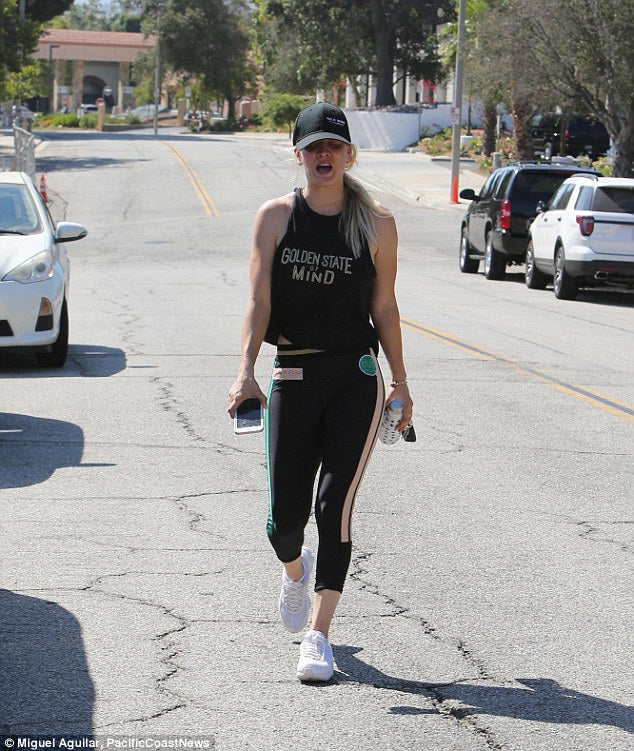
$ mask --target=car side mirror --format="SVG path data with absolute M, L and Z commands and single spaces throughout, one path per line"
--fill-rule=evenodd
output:
M 537 204 L 536 209 L 536 213 L 539 214 L 544 213 L 546 210 L 546 205 L 544 201 L 540 200 Z
M 80 224 L 69 222 L 59 222 L 56 226 L 56 230 L 55 234 L 57 242 L 67 242 L 79 240 L 85 237 L 88 233 L 86 228 Z
M 467 188 L 459 192 L 459 197 L 466 200 L 475 201 L 479 200 L 479 196 L 475 192 L 473 189 Z

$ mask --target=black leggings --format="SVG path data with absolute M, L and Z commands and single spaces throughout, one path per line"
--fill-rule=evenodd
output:
M 341 354 L 320 353 L 287 355 L 278 353 L 273 371 L 266 418 L 266 437 L 270 508 L 267 529 L 270 541 L 280 561 L 287 563 L 300 557 L 304 531 L 310 515 L 315 477 L 321 464 L 315 507 L 315 515 L 319 536 L 315 590 L 329 589 L 342 592 L 351 557 L 351 518 L 355 497 L 375 443 L 384 407 L 385 391 L 382 377 L 374 352 L 365 351 Z

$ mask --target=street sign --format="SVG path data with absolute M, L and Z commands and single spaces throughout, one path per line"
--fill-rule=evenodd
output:
M 452 106 L 450 112 L 450 122 L 452 126 L 454 125 L 458 125 L 460 120 L 460 113 L 458 108 Z

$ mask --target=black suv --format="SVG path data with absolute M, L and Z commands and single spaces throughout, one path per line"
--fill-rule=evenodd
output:
M 547 160 L 556 155 L 567 155 L 575 157 L 586 154 L 595 158 L 607 153 L 610 147 L 610 138 L 604 125 L 599 121 L 578 116 L 571 116 L 564 119 L 562 115 L 554 114 L 536 115 L 531 121 L 531 130 L 534 149 L 536 155 L 541 155 Z
M 537 214 L 537 206 L 539 202 L 547 203 L 560 185 L 566 178 L 578 173 L 598 175 L 597 171 L 572 164 L 511 163 L 498 169 L 490 174 L 479 195 L 471 189 L 465 189 L 460 192 L 460 197 L 472 201 L 461 223 L 460 260 L 460 270 L 464 273 L 477 273 L 480 260 L 484 260 L 484 272 L 487 279 L 503 279 L 507 265 L 524 263 L 528 238 L 528 229 Z

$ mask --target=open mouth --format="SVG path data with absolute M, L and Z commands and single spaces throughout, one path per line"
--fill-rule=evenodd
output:
M 326 175 L 331 173 L 332 169 L 333 169 L 331 164 L 326 163 L 322 163 L 317 165 L 316 168 L 317 173 L 321 175 Z

